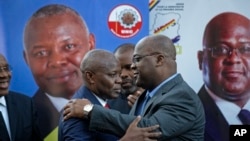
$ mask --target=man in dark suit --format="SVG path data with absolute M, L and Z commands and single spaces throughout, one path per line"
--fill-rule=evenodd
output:
M 120 45 L 115 49 L 114 54 L 118 61 L 120 62 L 121 66 L 121 75 L 120 75 L 122 80 L 121 87 L 121 93 L 118 98 L 109 100 L 108 102 L 111 108 L 119 111 L 122 113 L 128 114 L 135 101 L 141 94 L 144 90 L 141 88 L 137 86 L 136 87 L 133 71 L 131 67 L 132 63 L 133 53 L 135 45 L 131 43 L 125 43 Z
M 41 129 L 42 137 L 45 138 L 50 134 L 53 130 L 57 130 L 60 114 L 63 107 L 73 95 L 75 91 L 79 89 L 83 83 L 80 68 L 80 62 L 86 52 L 94 48 L 95 46 L 95 42 L 94 35 L 90 33 L 86 24 L 82 17 L 74 10 L 66 6 L 57 4 L 51 4 L 43 7 L 36 11 L 27 22 L 24 32 L 24 57 L 30 69 L 39 88 L 33 97 L 36 106 L 38 111 L 39 122 L 39 126 Z M 56 133 L 54 137 L 58 137 Z
M 203 39 L 203 50 L 198 52 L 199 67 L 203 75 L 204 84 L 198 93 L 199 96 L 202 101 L 205 111 L 206 118 L 205 133 L 205 141 L 229 141 L 229 125 L 239 124 L 237 125 L 243 124 L 243 123 L 238 116 L 242 108 L 250 110 L 250 103 L 249 99 L 250 95 L 250 22 L 248 18 L 237 13 L 225 12 L 217 15 L 210 20 L 205 29 Z
M 92 50 L 85 55 L 81 64 L 81 70 L 83 74 L 84 85 L 77 91 L 73 97 L 73 99 L 85 98 L 89 100 L 93 104 L 108 108 L 107 104 L 107 100 L 116 98 L 120 95 L 121 89 L 121 83 L 122 81 L 120 77 L 121 68 L 119 62 L 112 53 L 104 50 Z M 78 118 L 72 118 L 65 121 L 60 120 L 59 127 L 59 141 L 75 140 L 88 141 L 116 141 L 119 139 L 114 136 L 109 134 L 105 134 L 97 131 L 89 131 L 89 120 L 82 120 Z M 93 106 L 92 104 L 88 106 Z
M 119 77 L 121 69 L 120 65 L 112 53 L 102 50 L 92 50 L 87 53 L 83 59 L 81 65 L 82 77 L 84 82 L 84 86 L 83 86 L 74 94 L 73 98 L 85 98 L 90 100 L 92 104 L 96 104 L 104 107 L 107 103 L 107 99 L 116 98 L 119 96 L 121 89 L 121 78 Z M 59 127 L 59 141 L 77 140 L 88 141 L 117 141 L 118 139 L 117 137 L 106 134 L 99 132 L 91 132 L 88 126 L 90 122 L 87 120 L 82 120 L 77 118 L 73 118 L 66 121 L 60 120 Z
M 35 109 L 31 98 L 22 94 L 10 91 L 9 92 L 9 88 L 11 77 L 11 68 L 2 54 L 0 54 L 0 141 L 40 141 L 42 140 L 38 126 L 38 121 L 37 114 Z
M 67 120 L 68 118 L 77 117 L 90 120 L 90 130 L 97 131 L 101 131 L 115 134 L 115 135 L 120 136 L 124 135 L 129 124 L 135 117 L 135 115 L 140 114 L 142 118 L 138 125 L 140 127 L 144 127 L 152 125 L 159 124 L 162 135 L 158 140 L 162 141 L 171 140 L 182 140 L 203 141 L 204 133 L 205 117 L 202 104 L 199 98 L 192 88 L 184 81 L 181 75 L 177 73 L 176 54 L 175 48 L 171 40 L 167 37 L 159 34 L 155 35 L 146 36 L 137 43 L 134 51 L 132 69 L 133 67 L 136 80 L 136 84 L 145 89 L 145 92 L 141 95 L 132 108 L 129 115 L 122 114 L 113 110 L 102 110 L 104 109 L 96 104 L 85 112 L 81 109 L 92 103 L 86 99 L 79 99 L 74 104 L 70 103 L 67 104 L 64 109 L 64 119 Z

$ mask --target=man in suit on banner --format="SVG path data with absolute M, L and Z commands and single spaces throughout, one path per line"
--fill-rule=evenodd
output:
M 24 56 L 25 60 L 28 65 L 39 88 L 33 97 L 36 106 L 38 111 L 39 125 L 43 138 L 46 138 L 50 133 L 54 133 L 57 138 L 57 130 L 60 114 L 63 107 L 73 95 L 81 86 L 83 84 L 82 75 L 79 67 L 81 59 L 82 59 L 86 52 L 95 48 L 95 40 L 94 35 L 90 33 L 84 19 L 74 10 L 64 5 L 55 4 L 51 4 L 43 7 L 36 11 L 28 21 L 26 24 L 24 32 Z
M 241 119 L 241 110 L 244 109 L 250 110 L 250 38 L 250 22 L 248 18 L 240 14 L 231 12 L 225 12 L 217 15 L 210 20 L 205 29 L 203 39 L 203 50 L 199 51 L 198 54 L 199 67 L 202 71 L 204 83 L 198 94 L 204 106 L 206 118 L 205 133 L 205 141 L 229 141 L 229 125 L 240 125 L 245 123 Z

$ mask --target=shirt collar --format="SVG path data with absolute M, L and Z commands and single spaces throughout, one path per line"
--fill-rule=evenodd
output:
M 104 100 L 93 93 L 93 94 L 101 104 L 104 108 L 105 104 L 106 106 L 107 100 Z
M 6 103 L 5 96 L 1 96 L 0 99 L 0 105 L 5 106 L 6 108 Z
M 166 83 L 173 79 L 173 78 L 177 76 L 177 73 L 173 75 L 168 78 L 162 82 L 155 88 L 154 88 L 151 92 L 147 91 L 146 97 L 148 94 L 151 99 L 156 92 L 157 91 Z

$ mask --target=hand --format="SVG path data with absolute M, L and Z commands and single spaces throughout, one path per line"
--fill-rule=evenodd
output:
M 83 109 L 84 106 L 88 104 L 92 104 L 91 103 L 88 99 L 73 99 L 71 100 L 66 104 L 64 108 L 63 113 L 64 120 L 66 120 L 73 117 L 80 118 L 84 118 Z
M 126 133 L 119 141 L 157 141 L 156 137 L 157 138 L 160 137 L 161 133 L 162 132 L 157 132 L 153 130 L 155 130 L 160 127 L 159 126 L 159 125 L 150 126 L 150 127 L 141 128 L 137 127 L 137 125 L 141 119 L 141 118 L 139 115 L 130 125 L 127 130 Z
M 128 102 L 128 104 L 131 108 L 133 106 L 135 102 L 138 98 L 144 91 L 145 90 L 141 88 L 137 90 L 134 94 L 130 94 L 127 98 Z

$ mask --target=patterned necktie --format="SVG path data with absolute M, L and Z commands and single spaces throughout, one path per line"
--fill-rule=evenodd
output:
M 244 109 L 242 109 L 238 115 L 239 119 L 241 120 L 244 125 L 250 125 L 250 112 L 248 110 Z

